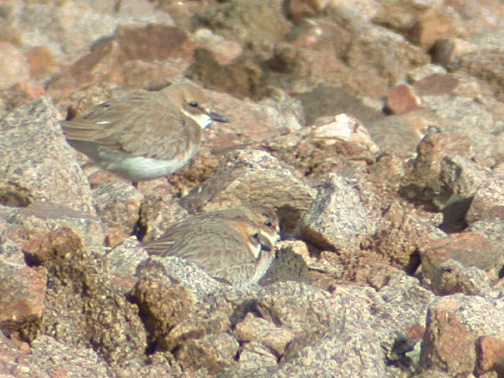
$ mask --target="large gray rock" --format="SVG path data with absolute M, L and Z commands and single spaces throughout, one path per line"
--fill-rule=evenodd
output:
M 50 202 L 63 205 L 73 209 L 95 214 L 89 185 L 75 159 L 71 148 L 66 143 L 58 121 L 58 116 L 52 101 L 45 96 L 32 103 L 18 108 L 4 117 L 0 122 L 0 203 L 10 206 L 25 207 L 35 201 Z
M 316 199 L 308 212 L 303 219 L 300 232 L 301 237 L 320 247 L 335 250 L 353 251 L 358 249 L 362 238 L 373 234 L 376 230 L 377 218 L 365 207 L 358 190 L 339 174 L 332 173 L 321 186 Z

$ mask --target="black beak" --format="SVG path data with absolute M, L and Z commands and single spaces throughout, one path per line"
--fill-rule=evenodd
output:
M 213 112 L 207 113 L 207 115 L 214 121 L 225 123 L 230 123 L 231 121 L 231 120 L 225 117 Z

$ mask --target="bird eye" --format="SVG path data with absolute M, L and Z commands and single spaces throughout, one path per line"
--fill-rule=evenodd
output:
M 189 106 L 197 108 L 195 107 L 198 107 L 198 103 L 194 101 L 190 101 L 188 104 Z
M 259 239 L 259 233 L 254 233 L 252 236 L 252 238 L 257 239 Z
M 269 221 L 267 221 L 263 224 L 266 225 L 268 227 L 272 227 L 272 223 Z

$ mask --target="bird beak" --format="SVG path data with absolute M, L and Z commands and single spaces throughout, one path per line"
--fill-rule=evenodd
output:
M 214 121 L 225 123 L 230 123 L 231 121 L 231 120 L 225 117 L 213 112 L 210 112 L 206 114 Z

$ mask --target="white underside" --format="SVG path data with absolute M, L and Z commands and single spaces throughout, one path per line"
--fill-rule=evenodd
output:
M 133 182 L 144 181 L 166 176 L 178 170 L 188 162 L 189 158 L 181 160 L 161 160 L 137 156 L 132 156 L 127 154 L 115 153 L 118 156 L 110 156 L 113 154 L 109 152 L 107 158 L 100 162 L 100 166 L 115 172 Z

